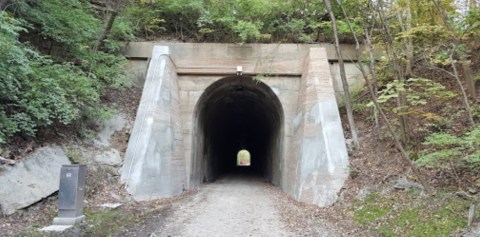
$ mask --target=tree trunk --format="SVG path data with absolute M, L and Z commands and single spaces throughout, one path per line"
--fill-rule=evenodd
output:
M 450 62 L 451 60 L 453 70 L 453 74 L 462 93 L 463 101 L 466 108 L 470 123 L 473 127 L 475 124 L 471 112 L 468 97 L 460 79 L 453 57 L 454 52 L 452 51 L 449 56 Z M 465 74 L 466 84 L 467 82 L 467 87 L 472 95 L 472 96 L 476 96 L 475 86 L 475 82 L 473 80 L 470 65 L 465 59 L 466 55 L 460 55 L 460 59 L 462 62 L 462 66 Z M 433 2 L 441 14 L 445 25 L 452 35 L 454 35 L 454 31 L 450 25 L 448 20 L 448 16 L 445 12 L 443 8 L 441 8 L 437 0 L 434 0 Z M 456 38 L 452 40 L 454 41 L 453 49 L 456 46 L 461 45 L 462 43 L 461 39 Z
M 397 148 L 400 152 L 403 159 L 412 170 L 419 180 L 426 193 L 431 193 L 431 189 L 429 185 L 423 175 L 409 156 L 405 150 L 401 142 L 397 137 L 387 117 L 378 103 L 376 98 L 377 98 L 376 86 L 374 86 L 363 68 L 363 65 L 360 65 L 360 70 L 366 82 L 369 91 L 371 96 L 372 101 L 376 110 L 380 114 L 386 125 L 390 134 L 393 138 Z M 373 51 L 373 47 L 371 43 L 370 36 L 367 29 L 365 31 L 366 42 L 366 46 L 369 50 L 370 64 L 370 73 L 375 81 L 377 77 L 374 63 L 375 61 Z M 358 58 L 360 54 L 359 40 L 348 19 L 348 17 L 341 3 L 337 0 L 337 2 L 341 9 L 346 19 L 347 23 L 356 43 L 356 54 Z
M 468 97 L 465 90 L 459 77 L 457 68 L 455 62 L 453 58 L 453 52 L 452 52 L 449 57 L 450 57 L 450 61 L 452 62 L 452 66 L 454 73 L 455 74 L 453 74 L 462 93 L 463 103 L 464 101 L 465 109 L 466 109 L 469 121 L 472 126 L 475 126 L 475 121 L 474 123 L 473 117 L 471 111 L 469 102 Z
M 357 66 L 362 74 L 363 78 L 367 78 L 368 76 L 360 59 L 361 57 L 359 40 L 353 28 L 346 12 L 343 6 L 340 1 L 341 0 L 336 0 L 336 2 L 342 11 L 349 29 L 352 34 L 355 41 L 355 51 L 357 60 Z M 373 86 L 374 94 L 377 94 L 378 89 L 377 84 L 376 71 L 374 57 L 373 52 L 373 48 L 370 41 L 370 37 L 367 30 L 365 30 L 366 38 L 370 43 L 367 43 L 371 61 L 370 60 L 369 69 L 372 75 L 373 82 Z M 379 125 L 378 112 L 374 107 L 373 109 L 374 120 L 375 122 L 375 126 L 377 129 Z
M 374 92 L 372 84 L 368 77 L 364 77 L 371 96 L 372 101 L 377 111 L 378 111 L 395 143 L 395 145 L 400 152 L 401 156 L 406 164 L 411 168 L 413 172 L 420 182 L 426 193 L 431 194 L 431 188 L 423 175 L 420 171 L 417 166 L 412 160 L 406 151 L 400 139 L 397 137 L 395 132 L 386 115 L 381 107 L 377 102 L 376 93 Z M 371 76 L 376 77 L 376 74 Z M 374 55 L 370 54 L 370 57 Z M 371 48 L 371 45 L 368 46 Z
M 462 64 L 463 72 L 465 78 L 467 90 L 472 97 L 475 98 L 477 97 L 476 92 L 475 81 L 472 75 L 471 64 L 472 63 L 462 60 L 464 62 L 460 63 Z
M 340 47 L 338 34 L 337 29 L 337 25 L 335 16 L 332 10 L 331 5 L 329 0 L 324 0 L 324 4 L 330 16 L 334 35 L 335 41 L 335 45 L 336 53 L 338 57 L 340 72 L 342 82 L 345 104 L 345 106 L 347 111 L 347 115 L 351 133 L 354 146 L 358 148 L 359 144 L 358 137 L 355 122 L 353 116 L 350 94 L 345 70 L 344 62 Z
M 378 80 L 377 78 L 375 60 L 373 52 L 373 47 L 371 41 L 371 33 L 368 32 L 368 29 L 365 29 L 365 39 L 367 46 L 369 54 L 370 61 L 369 62 L 369 66 L 370 72 L 372 76 L 371 86 L 373 91 L 373 94 L 376 95 L 378 94 Z M 373 112 L 374 114 L 375 124 L 378 129 L 379 125 L 378 111 L 375 107 Z M 364 78 L 368 78 L 368 76 L 364 75 L 363 74 Z
M 7 5 L 10 1 L 11 0 L 0 0 L 0 10 L 3 10 L 1 11 L 5 10 L 5 9 Z
M 399 54 L 396 49 L 394 45 L 394 39 L 389 27 L 383 14 L 383 0 L 378 0 L 378 3 L 381 9 L 376 9 L 378 13 L 379 18 L 381 25 L 385 32 L 385 46 L 392 62 L 394 71 L 394 78 L 399 81 L 403 82 L 405 85 L 405 75 L 404 70 L 399 59 Z M 405 92 L 399 91 L 397 101 L 398 115 L 400 126 L 401 131 L 402 143 L 405 144 L 408 142 L 409 134 L 409 129 L 407 111 L 405 110 L 407 106 L 406 101 L 406 97 Z
M 102 47 L 104 43 L 104 41 L 108 36 L 113 26 L 115 20 L 118 14 L 118 10 L 113 10 L 115 11 L 112 11 L 105 28 L 97 40 L 95 47 L 95 49 L 98 49 Z
M 406 67 L 406 73 L 407 77 L 411 77 L 413 74 L 413 69 L 412 71 L 413 63 L 414 52 L 412 38 L 408 37 L 405 42 L 406 46 L 406 60 L 407 58 Z M 412 29 L 412 17 L 410 8 L 411 6 L 410 0 L 407 1 L 406 18 L 406 30 L 408 31 Z

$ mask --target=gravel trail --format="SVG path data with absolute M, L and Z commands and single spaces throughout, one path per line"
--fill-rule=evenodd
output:
M 264 182 L 260 179 L 249 177 L 225 177 L 213 183 L 204 185 L 192 198 L 176 205 L 170 210 L 175 210 L 167 218 L 160 228 L 151 234 L 150 237 L 183 236 L 187 237 L 194 236 L 207 236 L 211 237 L 218 236 L 273 236 L 277 237 L 286 236 L 296 236 L 281 220 L 281 216 L 277 206 L 277 194 L 271 191 L 270 184 Z

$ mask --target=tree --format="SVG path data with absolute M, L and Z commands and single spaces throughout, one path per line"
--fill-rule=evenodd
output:
M 335 41 L 335 47 L 337 56 L 339 61 L 340 73 L 341 78 L 342 82 L 344 97 L 346 110 L 351 133 L 354 146 L 357 147 L 359 146 L 357 131 L 353 115 L 352 107 L 349 88 L 348 83 L 346 77 L 344 62 L 340 47 L 340 46 L 335 15 L 332 10 L 332 8 L 329 0 L 323 0 L 324 4 L 327 11 L 330 17 L 331 22 L 333 30 L 333 33 Z
M 121 12 L 122 10 L 128 6 L 131 2 L 131 0 L 94 0 L 93 3 L 100 6 L 101 10 L 108 12 L 109 14 L 107 22 L 104 28 L 97 39 L 94 49 L 97 50 L 97 49 L 102 47 L 104 43 L 105 40 L 110 33 L 117 17 Z
M 55 130 L 61 125 L 85 127 L 86 121 L 100 118 L 107 113 L 100 102 L 100 95 L 104 89 L 121 86 L 128 82 L 131 78 L 123 71 L 126 60 L 123 56 L 118 56 L 107 48 L 98 51 L 94 50 L 96 37 L 101 28 L 101 21 L 96 18 L 94 9 L 88 1 L 78 0 L 47 0 L 41 1 L 17 0 L 8 2 L 0 14 L 0 143 L 5 143 L 12 135 L 19 134 L 26 138 L 35 136 L 38 130 L 44 128 L 51 128 Z
M 8 5 L 10 0 L 0 0 L 0 10 L 4 10 L 4 9 L 7 5 L 7 3 Z
M 411 168 L 419 180 L 422 186 L 427 193 L 431 193 L 431 188 L 424 176 L 410 157 L 404 147 L 402 143 L 398 138 L 387 116 L 377 100 L 377 94 L 368 74 L 364 71 L 363 65 L 359 65 L 359 68 L 366 82 L 367 87 L 370 95 L 371 100 L 375 108 L 379 113 L 381 117 L 386 125 L 389 132 L 395 143 L 396 148 L 399 150 L 403 161 Z M 358 58 L 360 58 L 360 45 L 359 40 L 356 33 L 351 26 L 348 15 L 344 9 L 342 3 L 338 0 L 337 0 L 337 4 L 339 5 L 354 38 L 356 46 L 356 53 Z M 369 50 L 370 63 L 373 64 L 375 60 L 374 61 L 374 57 L 370 37 L 368 30 L 365 30 L 366 46 Z M 376 70 L 371 70 L 370 72 L 372 78 L 377 78 Z M 371 64 L 371 69 L 374 69 Z
M 40 54 L 28 46 L 19 41 L 19 34 L 27 29 L 22 27 L 22 22 L 2 12 L 0 16 L 0 79 L 0 143 L 5 142 L 7 138 L 16 133 L 34 136 L 38 128 L 49 126 L 55 124 L 69 124 L 92 112 L 97 108 L 99 101 L 99 92 L 92 86 L 93 82 L 86 77 L 80 70 L 69 64 L 56 64 L 49 58 Z

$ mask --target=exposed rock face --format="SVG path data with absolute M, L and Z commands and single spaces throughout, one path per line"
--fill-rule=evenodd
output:
M 6 167 L 0 175 L 0 210 L 5 215 L 9 215 L 20 209 L 29 206 L 50 195 L 57 191 L 59 187 L 59 182 L 60 170 L 62 165 L 71 163 L 60 146 L 55 145 L 51 147 L 43 147 L 38 149 L 27 157 L 24 161 L 19 162 L 14 166 Z
M 96 140 L 94 140 L 94 144 L 98 147 L 106 147 L 110 145 L 110 139 L 113 134 L 117 131 L 119 131 L 124 128 L 127 122 L 125 118 L 125 115 L 121 113 L 117 114 L 116 114 L 111 118 L 109 120 L 103 121 L 99 124 L 100 130 L 97 136 L 98 136 Z
M 110 150 L 97 155 L 95 155 L 95 160 L 99 163 L 104 165 L 108 165 L 116 167 L 120 166 L 122 163 L 122 159 L 120 155 L 119 151 L 118 151 L 114 149 L 110 149 Z

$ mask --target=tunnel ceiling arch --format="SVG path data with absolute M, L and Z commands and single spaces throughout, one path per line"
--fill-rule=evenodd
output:
M 195 126 L 193 139 L 192 168 L 191 182 L 197 184 L 206 181 L 212 181 L 218 176 L 226 173 L 239 172 L 261 175 L 276 184 L 280 182 L 280 164 L 283 158 L 282 149 L 284 115 L 281 103 L 269 86 L 262 82 L 246 76 L 232 76 L 218 80 L 208 87 L 199 99 L 195 108 L 194 117 Z M 236 167 L 236 153 L 241 149 L 248 149 L 252 154 L 252 167 Z
M 166 46 L 155 46 L 150 58 L 141 99 L 121 170 L 121 181 L 136 200 L 148 200 L 172 196 L 196 187 L 205 181 L 212 181 L 222 173 L 235 171 L 235 152 L 243 146 L 251 151 L 251 172 L 261 175 L 297 200 L 322 206 L 330 205 L 335 201 L 348 175 L 348 158 L 327 56 L 325 48 L 310 45 L 226 44 L 173 44 Z M 235 76 L 236 65 L 243 65 L 244 75 L 265 75 L 260 82 L 248 76 Z

